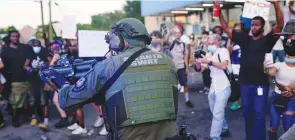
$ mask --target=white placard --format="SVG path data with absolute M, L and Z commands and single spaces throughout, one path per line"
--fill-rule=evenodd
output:
M 67 39 L 76 39 L 77 26 L 76 25 L 76 17 L 74 16 L 65 16 L 63 17 L 62 26 L 62 38 Z
M 52 25 L 57 37 L 62 37 L 62 30 L 63 24 L 61 23 L 53 23 Z
M 247 0 L 244 5 L 243 13 L 242 16 L 247 18 L 251 18 L 251 19 L 256 16 L 260 16 L 264 18 L 266 20 L 268 20 L 269 15 L 270 7 L 271 4 L 268 2 L 264 0 Z
M 107 31 L 95 31 L 83 30 L 79 30 L 78 32 L 79 50 L 79 57 L 104 57 L 105 55 L 109 50 L 109 44 L 107 44 L 105 40 L 105 36 L 107 33 Z

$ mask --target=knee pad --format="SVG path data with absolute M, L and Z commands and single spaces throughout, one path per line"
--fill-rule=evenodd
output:
M 289 115 L 283 114 L 283 127 L 285 132 L 290 128 L 292 127 L 294 121 L 294 117 L 295 115 Z

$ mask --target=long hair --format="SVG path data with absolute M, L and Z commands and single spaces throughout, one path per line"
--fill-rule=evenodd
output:
M 8 32 L 7 39 L 5 43 L 7 44 L 5 45 L 10 45 L 11 41 L 10 39 L 12 34 L 15 33 L 17 33 L 19 36 L 20 38 L 20 33 L 16 30 L 12 30 Z M 19 43 L 19 40 L 18 41 Z

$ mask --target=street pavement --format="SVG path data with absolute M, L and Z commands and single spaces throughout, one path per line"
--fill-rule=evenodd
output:
M 59 118 L 57 111 L 54 106 L 51 107 L 50 120 L 49 119 L 50 127 L 50 131 L 46 133 L 40 131 L 38 127 L 31 127 L 28 122 L 23 124 L 20 128 L 12 128 L 10 118 L 6 113 L 6 127 L 0 130 L 0 140 L 39 140 L 45 137 L 49 140 L 93 140 L 91 139 L 100 140 L 104 140 L 107 138 L 103 136 L 99 136 L 98 132 L 102 128 L 94 128 L 93 124 L 96 119 L 96 114 L 94 110 L 89 104 L 84 107 L 85 117 L 85 122 L 87 130 L 94 130 L 94 132 L 90 137 L 86 134 L 77 136 L 76 135 L 72 135 L 70 131 L 65 128 L 61 129 L 55 129 L 53 124 L 57 122 Z M 203 93 L 198 93 L 197 91 L 202 88 L 202 77 L 200 73 L 191 72 L 188 77 L 189 87 L 190 99 L 196 107 L 192 108 L 187 108 L 185 105 L 184 97 L 183 93 L 179 93 L 179 104 L 177 124 L 179 126 L 183 125 L 187 125 L 187 131 L 195 135 L 198 140 L 210 140 L 209 136 L 212 117 L 209 108 L 208 102 L 207 95 Z M 231 133 L 231 137 L 227 138 L 223 138 L 223 140 L 245 140 L 244 127 L 244 122 L 242 114 L 242 110 L 233 111 L 229 110 L 230 102 L 226 109 L 225 117 L 228 123 Z M 269 118 L 267 115 L 267 128 L 269 128 Z M 280 129 L 279 137 L 282 133 Z

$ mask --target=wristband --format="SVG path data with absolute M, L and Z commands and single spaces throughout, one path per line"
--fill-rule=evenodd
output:
M 210 66 L 214 65 L 213 64 L 213 62 L 211 61 L 207 64 Z

